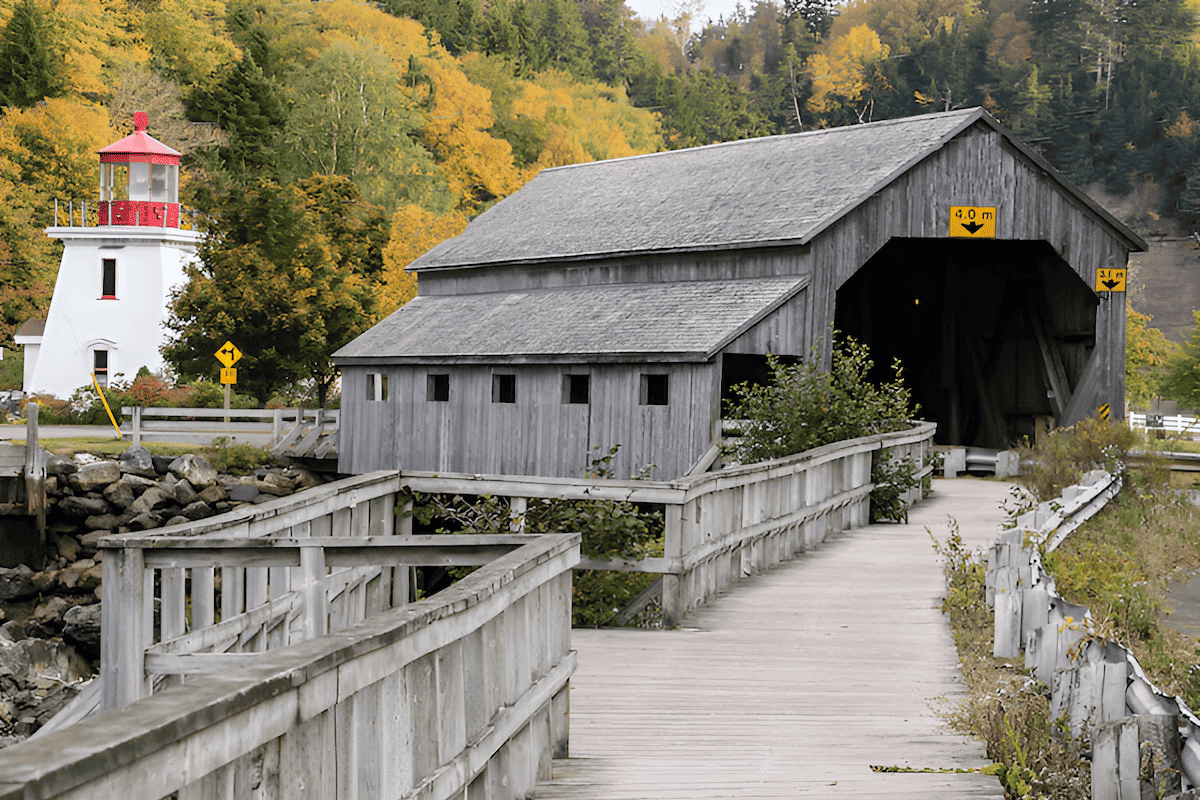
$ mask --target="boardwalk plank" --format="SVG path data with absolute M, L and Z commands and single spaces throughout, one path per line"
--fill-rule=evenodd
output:
M 869 798 L 1003 798 L 998 779 L 976 773 L 876 773 L 870 765 L 973 769 L 987 765 L 981 744 L 944 730 L 934 710 L 960 696 L 963 688 L 948 622 L 939 609 L 943 590 L 940 568 L 925 526 L 945 540 L 947 515 L 957 518 L 967 544 L 975 550 L 993 541 L 1008 486 L 997 482 L 961 479 L 935 482 L 936 495 L 914 508 L 908 525 L 871 526 L 839 535 L 796 559 L 743 582 L 686 617 L 679 631 L 575 630 L 572 644 L 579 652 L 579 667 L 571 683 L 570 758 L 554 760 L 551 780 L 540 784 L 532 796 L 541 800 L 696 800 L 706 798 L 791 798 L 807 796 Z

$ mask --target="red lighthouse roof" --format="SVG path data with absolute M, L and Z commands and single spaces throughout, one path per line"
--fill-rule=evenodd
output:
M 101 163 L 122 162 L 142 162 L 149 161 L 156 164 L 178 164 L 181 153 L 163 144 L 145 132 L 148 125 L 148 115 L 144 112 L 136 112 L 134 116 L 135 132 L 117 142 L 99 150 Z

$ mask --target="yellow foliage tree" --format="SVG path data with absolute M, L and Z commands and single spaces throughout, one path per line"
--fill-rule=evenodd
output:
M 1126 398 L 1131 405 L 1145 407 L 1156 393 L 1169 361 L 1182 353 L 1178 343 L 1168 341 L 1159 329 L 1147 327 L 1153 317 L 1134 311 L 1127 302 L 1126 347 Z
M 99 161 L 95 151 L 116 139 L 104 109 L 65 98 L 51 98 L 41 105 L 27 109 L 6 109 L 0 121 L 0 129 L 10 134 L 0 141 L 0 156 L 7 156 L 21 166 L 21 179 L 49 198 L 82 200 L 94 198 L 99 180 Z
M 808 113 L 819 118 L 825 117 L 840 105 L 853 103 L 859 99 L 868 86 L 867 71 L 872 64 L 887 57 L 889 48 L 881 43 L 878 35 L 865 24 L 853 28 L 844 36 L 833 41 L 826 52 L 813 54 L 805 63 L 805 72 L 812 82 L 812 95 L 807 104 Z
M 383 253 L 384 263 L 383 285 L 379 294 L 379 311 L 386 316 L 417 295 L 417 276 L 405 271 L 405 267 L 418 257 L 441 242 L 459 234 L 466 228 L 469 219 L 458 211 L 443 215 L 438 215 L 412 204 L 401 207 L 393 216 L 391 226 L 391 238 Z
M 144 36 L 159 68 L 179 83 L 187 85 L 199 82 L 236 57 L 236 49 L 226 28 L 226 6 L 223 0 L 160 0 L 144 13 L 143 22 Z

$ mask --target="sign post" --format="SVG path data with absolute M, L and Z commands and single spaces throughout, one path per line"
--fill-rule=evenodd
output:
M 220 372 L 220 381 L 224 387 L 224 406 L 225 414 L 224 421 L 227 425 L 230 421 L 231 386 L 237 382 L 237 371 L 233 366 L 242 356 L 241 352 L 231 341 L 227 341 L 215 354 L 218 360 L 224 365 Z

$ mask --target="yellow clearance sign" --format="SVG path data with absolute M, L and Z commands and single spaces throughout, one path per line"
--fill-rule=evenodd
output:
M 1096 275 L 1095 292 L 1126 292 L 1126 287 L 1127 269 L 1096 269 Z
M 977 239 L 996 238 L 996 207 L 950 207 L 949 226 L 949 236 L 953 238 L 972 238 Z

